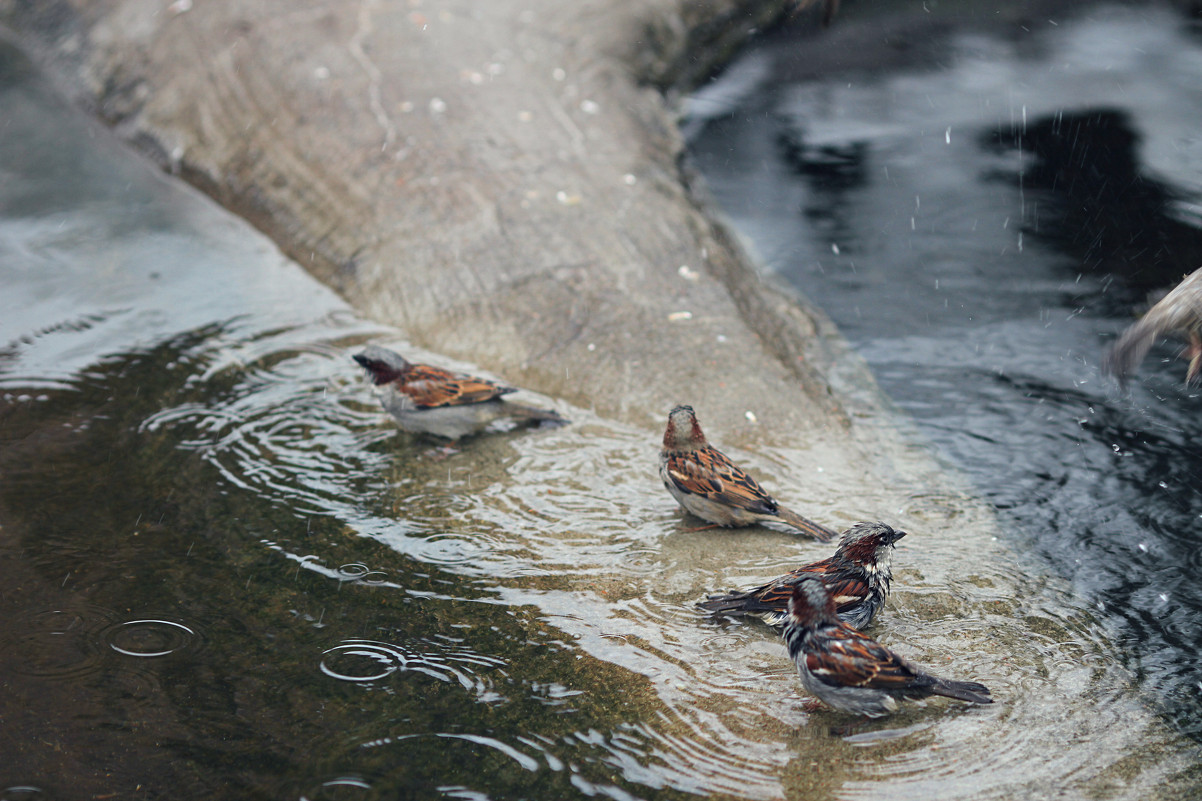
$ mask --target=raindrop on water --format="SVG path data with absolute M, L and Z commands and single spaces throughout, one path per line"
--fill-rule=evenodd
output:
M 350 581 L 359 579 L 369 573 L 370 569 L 366 565 L 359 563 L 351 563 L 340 566 L 337 571 L 338 577 L 342 580 Z
M 31 785 L 14 785 L 0 790 L 0 801 L 33 801 L 36 799 L 47 797 L 42 789 Z
M 341 680 L 356 683 L 377 681 L 390 675 L 402 667 L 404 663 L 403 656 L 397 653 L 387 644 L 360 641 L 342 644 L 324 652 L 319 668 L 325 675 Z
M 324 781 L 310 792 L 302 793 L 299 797 L 299 801 L 321 801 L 328 798 L 341 798 L 345 796 L 344 789 L 349 788 L 353 790 L 370 790 L 372 786 L 367 779 L 354 775 L 345 775 Z
M 128 656 L 146 658 L 166 656 L 187 646 L 195 636 L 196 632 L 182 624 L 164 620 L 147 619 L 130 621 L 120 624 L 107 635 L 108 644 L 115 652 Z

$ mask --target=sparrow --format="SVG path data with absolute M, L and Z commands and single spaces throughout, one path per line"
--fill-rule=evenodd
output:
M 896 712 L 900 700 L 938 695 L 980 704 L 992 704 L 989 690 L 981 683 L 946 680 L 934 676 L 863 634 L 837 617 L 834 601 L 823 582 L 818 577 L 804 576 L 793 586 L 783 638 L 799 672 L 803 686 L 821 701 L 839 710 L 875 718 Z
M 834 554 L 826 559 L 802 566 L 768 583 L 745 591 L 712 597 L 696 605 L 711 612 L 758 616 L 770 625 L 779 626 L 786 622 L 788 605 L 794 586 L 805 576 L 821 578 L 832 598 L 839 619 L 858 629 L 866 626 L 883 605 L 890 589 L 892 552 L 897 541 L 907 534 L 882 522 L 860 522 L 845 530 Z
M 665 486 L 685 511 L 712 524 L 723 527 L 749 526 L 761 522 L 782 523 L 818 540 L 827 541 L 837 535 L 834 531 L 798 515 L 779 504 L 753 479 L 707 442 L 691 406 L 677 406 L 670 412 L 660 455 L 660 475 Z
M 1198 269 L 1188 276 L 1158 302 L 1137 322 L 1126 329 L 1107 354 L 1103 363 L 1103 370 L 1123 382 L 1142 360 L 1157 338 L 1173 332 L 1185 339 L 1187 344 L 1182 354 L 1188 361 L 1186 384 L 1191 383 L 1202 371 L 1202 269 Z
M 479 433 L 490 427 L 500 430 L 546 422 L 561 424 L 569 422 L 556 412 L 508 402 L 501 397 L 518 390 L 481 378 L 456 374 L 435 366 L 411 363 L 395 352 L 379 346 L 371 345 L 353 357 L 367 372 L 374 385 L 381 388 L 383 406 L 396 420 L 403 430 L 417 434 L 427 434 L 454 440 Z

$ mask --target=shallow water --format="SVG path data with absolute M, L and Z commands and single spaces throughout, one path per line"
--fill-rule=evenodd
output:
M 1048 569 L 1072 582 L 1074 605 L 1096 609 L 1128 664 L 1168 718 L 1194 737 L 1202 736 L 1202 601 L 1199 538 L 1202 534 L 1202 394 L 1182 386 L 1186 366 L 1170 342 L 1153 350 L 1126 393 L 1098 371 L 1104 350 L 1154 289 L 1170 286 L 1202 263 L 1202 140 L 1196 123 L 1202 108 L 1202 42 L 1196 25 L 1168 6 L 1046 3 L 1038 11 L 982 14 L 964 19 L 894 17 L 873 21 L 851 9 L 842 29 L 815 38 L 768 37 L 695 98 L 692 152 L 716 199 L 770 267 L 827 312 L 870 365 L 883 390 L 1002 513 L 1009 545 L 1038 554 Z M 894 43 L 866 53 L 847 44 L 871 35 Z
M 572 426 L 472 440 L 451 456 L 396 432 L 349 357 L 366 340 L 396 346 L 413 357 L 478 371 L 406 345 L 402 333 L 361 319 L 245 225 L 153 170 L 53 99 L 17 53 L 0 48 L 0 443 L 0 715 L 0 798 L 101 796 L 284 798 L 868 798 L 1007 798 L 1044 791 L 1070 796 L 1187 797 L 1202 784 L 1196 750 L 1146 713 L 1094 616 L 990 536 L 992 519 L 937 472 L 920 448 L 890 439 L 891 419 L 862 412 L 863 440 L 881 451 L 849 465 L 832 451 L 726 448 L 774 489 L 788 476 L 806 478 L 777 492 L 798 509 L 838 524 L 880 514 L 914 532 L 897 548 L 897 587 L 873 634 L 941 672 L 989 683 L 1000 703 L 979 709 L 932 701 L 889 720 L 861 725 L 828 711 L 809 711 L 778 637 L 760 624 L 706 619 L 691 604 L 709 591 L 763 580 L 830 550 L 779 532 L 692 532 L 654 476 L 659 432 L 627 428 L 558 403 Z M 854 488 L 887 463 L 897 472 L 867 496 Z

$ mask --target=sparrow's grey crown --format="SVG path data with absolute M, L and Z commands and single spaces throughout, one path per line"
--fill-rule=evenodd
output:
M 855 524 L 846 531 L 840 541 L 842 547 L 874 536 L 881 535 L 880 545 L 891 545 L 906 535 L 905 531 L 894 528 L 882 522 L 876 521 L 863 521 Z
M 375 345 L 369 345 L 354 358 L 366 367 L 366 362 L 378 363 L 397 371 L 403 370 L 409 363 L 399 354 L 386 348 Z

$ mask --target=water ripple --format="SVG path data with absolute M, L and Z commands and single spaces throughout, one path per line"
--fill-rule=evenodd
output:
M 14 785 L 0 789 L 0 801 L 36 801 L 48 797 L 47 793 L 39 787 L 32 785 Z
M 55 609 L 23 613 L 6 623 L 6 632 L 0 640 L 2 647 L 18 655 L 14 668 L 23 675 L 64 680 L 80 678 L 98 672 L 102 666 L 101 633 L 110 625 L 113 612 L 96 607 L 79 609 Z
M 112 650 L 123 655 L 142 658 L 150 658 L 166 656 L 188 647 L 198 635 L 194 630 L 180 623 L 167 620 L 144 619 L 124 622 L 105 631 L 105 639 Z
M 319 667 L 320 671 L 331 678 L 352 683 L 371 684 L 398 673 L 419 673 L 444 682 L 455 683 L 483 702 L 495 702 L 502 699 L 494 690 L 491 679 L 479 673 L 503 668 L 506 664 L 504 660 L 474 652 L 470 648 L 451 642 L 424 640 L 409 646 L 394 643 L 356 638 L 347 640 L 323 652 Z
M 315 781 L 299 792 L 295 797 L 299 801 L 340 801 L 344 799 L 362 797 L 367 798 L 378 797 L 375 793 L 370 792 L 374 786 L 372 778 L 360 773 L 346 773 L 332 776 L 328 778 Z

